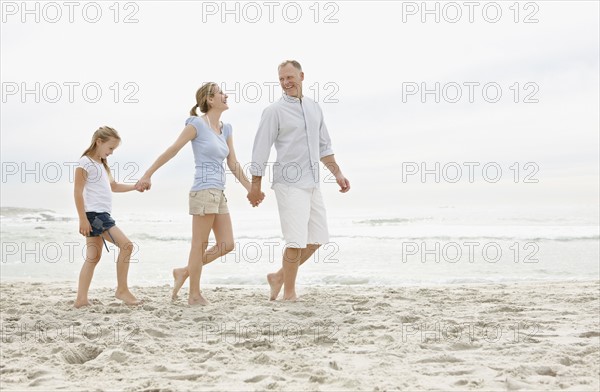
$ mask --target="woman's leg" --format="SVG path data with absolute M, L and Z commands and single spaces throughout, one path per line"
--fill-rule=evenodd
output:
M 212 229 L 216 240 L 216 244 L 204 252 L 203 266 L 230 252 L 234 249 L 233 231 L 230 216 L 230 214 L 217 214 L 214 220 Z M 172 296 L 173 300 L 177 298 L 178 292 L 183 285 L 189 274 L 187 266 L 182 268 L 177 268 L 173 269 L 174 287 Z
M 189 305 L 205 305 L 209 302 L 201 295 L 200 288 L 200 280 L 205 251 L 208 244 L 208 238 L 215 219 L 215 214 L 210 214 L 206 215 L 193 215 L 192 234 L 192 241 L 188 264 L 188 268 L 190 280 L 190 287 L 188 301 Z
M 114 226 L 103 233 L 104 238 L 116 245 L 119 249 L 119 253 L 116 264 L 117 274 L 117 288 L 115 293 L 115 297 L 121 300 L 128 305 L 138 305 L 139 302 L 135 296 L 129 291 L 128 284 L 128 274 L 130 259 L 133 251 L 134 245 L 122 231 L 116 226 Z
M 77 308 L 90 305 L 88 298 L 89 289 L 95 268 L 102 255 L 102 241 L 101 237 L 86 237 L 86 256 L 80 272 L 79 279 L 77 297 L 74 306 Z
M 215 236 L 216 244 L 208 250 L 207 250 L 205 259 L 203 264 L 205 265 L 230 252 L 235 248 L 232 225 L 231 221 L 230 214 L 220 214 L 216 216 L 213 228 L 213 232 Z

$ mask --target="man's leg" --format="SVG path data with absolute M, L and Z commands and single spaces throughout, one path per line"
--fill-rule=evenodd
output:
M 325 207 L 320 190 L 316 188 L 311 191 L 310 198 L 310 212 L 308 222 L 307 247 L 302 249 L 298 263 L 298 253 L 288 253 L 289 247 L 284 254 L 283 268 L 276 272 L 267 276 L 271 289 L 270 299 L 275 300 L 279 294 L 283 284 L 284 288 L 284 300 L 292 298 L 296 298 L 295 289 L 295 278 L 297 273 L 298 267 L 308 260 L 321 245 L 329 242 L 329 237 Z M 287 265 L 288 271 L 284 270 Z M 288 273 L 284 276 L 284 271 Z
M 308 227 L 310 215 L 310 202 L 311 194 L 310 190 L 294 188 L 294 187 L 282 184 L 275 184 L 273 187 L 276 196 L 278 207 L 281 226 L 284 239 L 287 245 L 283 256 L 282 267 L 279 271 L 267 275 L 267 280 L 270 286 L 270 300 L 275 300 L 278 296 L 285 282 L 287 282 L 285 290 L 287 294 L 285 298 L 295 297 L 295 282 L 299 265 L 303 263 L 309 256 L 306 256 L 307 252 L 307 245 Z
M 284 291 L 284 300 L 289 300 L 292 296 L 295 300 L 297 297 L 295 293 L 295 284 L 297 273 L 299 266 L 309 259 L 321 245 L 317 244 L 308 244 L 306 248 L 299 249 L 297 248 L 286 248 L 283 258 L 282 264 L 282 268 L 276 272 L 267 275 L 267 279 L 271 288 L 270 300 L 275 300 L 278 296 L 281 290 L 281 288 L 285 286 Z M 284 271 L 287 267 L 288 274 L 284 276 Z M 300 251 L 300 257 L 298 261 L 298 251 Z

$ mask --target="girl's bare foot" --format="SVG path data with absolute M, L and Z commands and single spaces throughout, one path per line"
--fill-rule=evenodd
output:
M 187 277 L 187 272 L 185 268 L 175 268 L 172 273 L 173 275 L 174 281 L 174 285 L 172 295 L 172 299 L 175 300 L 177 299 L 179 290 L 180 290 L 184 283 Z

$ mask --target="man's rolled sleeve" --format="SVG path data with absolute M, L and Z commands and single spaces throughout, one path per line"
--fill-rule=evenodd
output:
M 321 120 L 319 132 L 319 137 L 320 159 L 324 157 L 334 154 L 331 143 L 331 141 L 325 122 L 321 113 Z
M 256 176 L 263 177 L 266 171 L 266 167 L 270 154 L 271 149 L 276 139 L 278 132 L 278 120 L 276 111 L 269 107 L 267 107 L 263 112 L 257 133 L 256 132 L 252 155 L 252 162 L 250 168 L 251 175 Z

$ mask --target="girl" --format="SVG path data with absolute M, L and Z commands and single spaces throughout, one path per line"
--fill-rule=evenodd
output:
M 136 185 L 140 192 L 151 188 L 151 176 L 162 166 L 175 156 L 187 143 L 191 142 L 195 160 L 195 178 L 189 197 L 189 213 L 193 215 L 192 226 L 192 241 L 187 267 L 173 269 L 174 287 L 172 296 L 175 300 L 179 290 L 189 275 L 190 285 L 188 301 L 189 305 L 207 305 L 208 301 L 202 295 L 200 289 L 200 278 L 203 264 L 207 264 L 234 249 L 232 226 L 225 196 L 223 191 L 225 186 L 225 174 L 223 163 L 226 157 L 228 167 L 249 193 L 251 185 L 237 160 L 234 150 L 231 125 L 220 122 L 220 115 L 228 109 L 227 95 L 223 93 L 216 83 L 211 82 L 204 85 L 196 91 L 196 103 L 191 110 L 184 129 L 174 144 L 161 154 Z M 211 229 L 215 235 L 216 245 L 207 250 L 208 239 Z M 262 192 L 262 197 L 255 201 L 256 206 L 265 197 Z M 197 116 L 197 108 L 205 115 Z
M 117 288 L 114 296 L 128 305 L 139 305 L 138 299 L 129 291 L 127 280 L 129 262 L 133 248 L 133 244 L 117 226 L 110 215 L 112 206 L 112 192 L 128 192 L 136 189 L 134 185 L 119 184 L 114 181 L 107 163 L 107 158 L 118 146 L 121 140 L 116 130 L 106 126 L 98 129 L 93 135 L 91 144 L 83 154 L 75 171 L 74 192 L 75 203 L 79 217 L 79 233 L 86 237 L 86 258 L 80 273 L 78 291 L 74 306 L 78 308 L 90 305 L 88 298 L 88 291 L 95 268 L 102 255 L 102 247 L 103 241 L 107 240 L 119 247 L 119 255 L 117 261 Z

